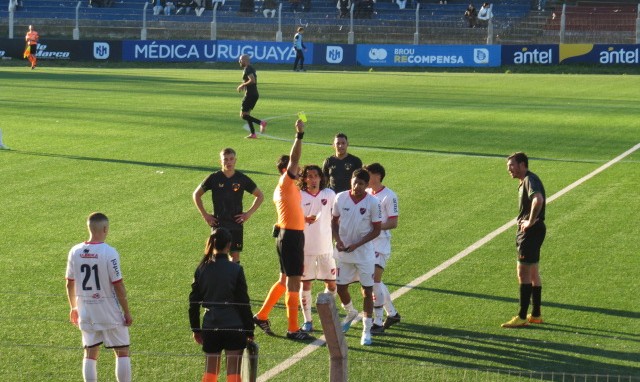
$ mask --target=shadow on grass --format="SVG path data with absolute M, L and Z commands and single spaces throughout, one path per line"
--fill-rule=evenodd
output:
M 406 362 L 414 366 L 417 361 L 447 367 L 469 369 L 489 369 L 506 374 L 510 371 L 531 371 L 548 373 L 541 376 L 541 380 L 553 379 L 552 373 L 592 374 L 626 376 L 637 376 L 639 371 L 637 366 L 619 364 L 623 363 L 638 363 L 638 352 L 603 349 L 597 346 L 587 346 L 544 340 L 521 340 L 513 336 L 415 324 L 407 324 L 401 323 L 382 335 L 374 337 L 374 346 L 364 348 L 350 348 L 352 362 L 367 354 L 376 353 L 381 355 L 391 362 Z M 554 330 L 543 326 L 530 326 L 519 330 Z
M 165 169 L 167 168 L 187 170 L 213 172 L 217 171 L 219 168 L 190 165 L 159 162 L 151 162 L 128 160 L 124 159 L 106 158 L 90 157 L 64 154 L 60 154 L 37 152 L 14 150 L 7 150 L 3 152 L 13 153 L 17 155 L 22 155 L 46 157 L 84 161 L 91 161 L 109 163 L 152 167 Z M 250 174 L 273 175 L 258 171 L 254 171 L 243 169 L 240 171 L 246 174 Z
M 640 319 L 640 312 L 605 308 L 576 305 L 543 300 L 543 306 L 569 310 L 570 311 L 578 311 L 590 313 L 594 313 L 620 317 L 634 319 Z M 491 295 L 460 291 L 448 290 L 435 288 L 417 287 L 413 289 L 419 289 L 425 291 L 473 298 L 490 300 L 504 302 L 510 302 L 518 304 L 518 299 Z M 640 334 L 636 335 L 640 337 Z

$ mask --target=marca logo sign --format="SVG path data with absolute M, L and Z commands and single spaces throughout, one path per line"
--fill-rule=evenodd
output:
M 473 55 L 474 61 L 477 64 L 488 64 L 490 60 L 490 57 L 489 50 L 485 48 L 476 48 Z
M 102 42 L 94 42 L 93 47 L 93 56 L 95 59 L 104 60 L 109 58 L 110 54 L 110 47 L 108 43 Z
M 338 64 L 342 62 L 344 58 L 344 51 L 342 47 L 338 46 L 327 46 L 326 53 L 326 59 L 327 63 Z
M 386 59 L 388 55 L 387 50 L 383 48 L 373 48 L 369 50 L 369 55 L 368 53 L 369 58 L 371 61 L 380 62 L 385 62 Z

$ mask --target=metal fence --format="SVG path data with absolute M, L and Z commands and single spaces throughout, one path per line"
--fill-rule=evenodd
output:
M 296 11 L 280 3 L 274 18 L 263 16 L 262 1 L 255 1 L 255 12 L 239 12 L 241 0 L 228 0 L 224 2 L 213 2 L 211 9 L 184 15 L 155 15 L 147 2 L 133 3 L 138 8 L 88 9 L 86 2 L 62 1 L 59 12 L 37 7 L 21 10 L 16 10 L 16 0 L 9 0 L 7 11 L 0 12 L 0 27 L 6 22 L 9 39 L 14 37 L 14 28 L 37 22 L 44 35 L 56 38 L 90 39 L 95 38 L 137 39 L 235 39 L 281 41 L 283 33 L 288 36 L 297 26 L 305 26 L 310 41 L 329 43 L 475 44 L 548 43 L 640 43 L 640 31 L 639 4 L 553 5 L 539 10 L 528 1 L 500 0 L 493 4 L 493 18 L 470 27 L 464 16 L 467 1 L 451 1 L 447 4 L 422 3 L 409 0 L 401 8 L 396 0 L 378 0 L 366 8 L 361 4 L 371 0 L 347 0 L 346 12 L 331 0 L 318 0 L 313 9 Z

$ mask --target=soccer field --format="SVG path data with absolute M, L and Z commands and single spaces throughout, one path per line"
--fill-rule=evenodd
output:
M 187 312 L 190 283 L 209 231 L 190 198 L 194 189 L 209 173 L 219 168 L 218 152 L 228 146 L 238 151 L 237 169 L 251 176 L 265 194 L 265 202 L 245 227 L 245 247 L 242 257 L 255 314 L 279 271 L 271 229 L 277 215 L 270 199 L 277 181 L 276 158 L 290 149 L 296 111 L 306 111 L 308 121 L 301 162 L 319 164 L 332 153 L 332 136 L 339 131 L 349 135 L 350 151 L 366 163 L 381 162 L 388 171 L 384 183 L 398 193 L 400 205 L 399 227 L 393 232 L 391 260 L 385 273 L 385 283 L 400 296 L 395 301 L 403 321 L 374 339 L 373 347 L 359 346 L 359 325 L 348 332 L 350 381 L 517 381 L 521 380 L 640 381 L 640 314 L 636 294 L 640 286 L 637 236 L 640 232 L 640 150 L 627 152 L 640 143 L 640 76 L 366 72 L 294 72 L 262 69 L 256 64 L 261 97 L 252 115 L 269 121 L 267 135 L 248 141 L 239 114 L 241 96 L 235 92 L 242 70 L 198 69 L 26 68 L 0 67 L 0 127 L 7 150 L 0 150 L 0 268 L 3 274 L 0 291 L 0 378 L 4 381 L 61 381 L 82 379 L 81 333 L 69 323 L 64 278 L 68 249 L 87 238 L 84 222 L 89 212 L 102 211 L 112 220 L 108 242 L 119 250 L 134 323 L 130 330 L 133 376 L 136 381 L 200 381 L 205 358 L 191 337 Z M 517 183 L 506 171 L 506 155 L 523 150 L 530 156 L 530 169 L 543 180 L 549 198 L 574 183 L 547 206 L 547 238 L 542 248 L 543 324 L 512 331 L 499 326 L 518 312 L 514 227 L 481 242 L 474 251 L 429 276 L 424 276 L 517 216 Z M 277 338 L 255 330 L 260 348 L 259 380 L 282 381 L 329 380 L 328 349 L 287 340 L 284 303 L 276 307 L 270 317 Z M 98 367 L 101 381 L 114 381 L 112 353 L 103 349 Z M 573 184 L 609 162 L 610 166 L 580 183 Z M 362 305 L 354 285 L 351 290 L 356 307 Z

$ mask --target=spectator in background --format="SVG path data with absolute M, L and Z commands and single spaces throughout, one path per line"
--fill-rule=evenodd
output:
M 337 5 L 337 7 L 339 11 L 339 18 L 348 18 L 349 16 L 349 10 L 351 6 L 351 1 L 349 0 L 338 0 Z
M 240 2 L 239 13 L 243 13 L 249 15 L 249 14 L 253 14 L 255 9 L 255 4 L 254 0 L 240 0 Z
M 354 11 L 354 17 L 362 19 L 371 19 L 373 15 L 374 11 L 374 0 L 357 0 Z
M 538 8 L 537 6 L 538 11 L 540 11 L 544 10 L 546 4 L 546 0 L 538 0 Z
M 486 22 L 493 18 L 492 10 L 492 6 L 489 2 L 485 2 L 478 13 L 477 18 L 479 20 Z
M 399 9 L 404 9 L 406 8 L 407 0 L 395 0 L 395 3 L 398 5 Z
M 173 2 L 164 0 L 152 0 L 153 10 L 153 14 L 157 16 L 163 13 L 168 16 L 169 15 L 173 12 L 175 11 L 175 6 Z
M 278 5 L 277 0 L 264 0 L 263 3 L 262 11 L 265 18 L 272 18 L 274 17 L 276 13 L 276 9 Z
M 300 0 L 289 0 L 291 13 L 292 12 L 296 12 L 300 11 Z
M 177 8 L 176 15 L 183 14 L 187 15 L 188 14 L 189 14 L 192 9 L 196 11 L 199 7 L 195 0 L 177 0 L 176 4 Z
M 23 1 L 21 0 L 10 0 L 9 5 L 9 11 L 15 11 L 19 10 L 23 8 Z
M 473 28 L 476 26 L 478 13 L 475 7 L 472 3 L 470 3 L 464 14 L 464 18 L 467 20 L 469 28 Z

